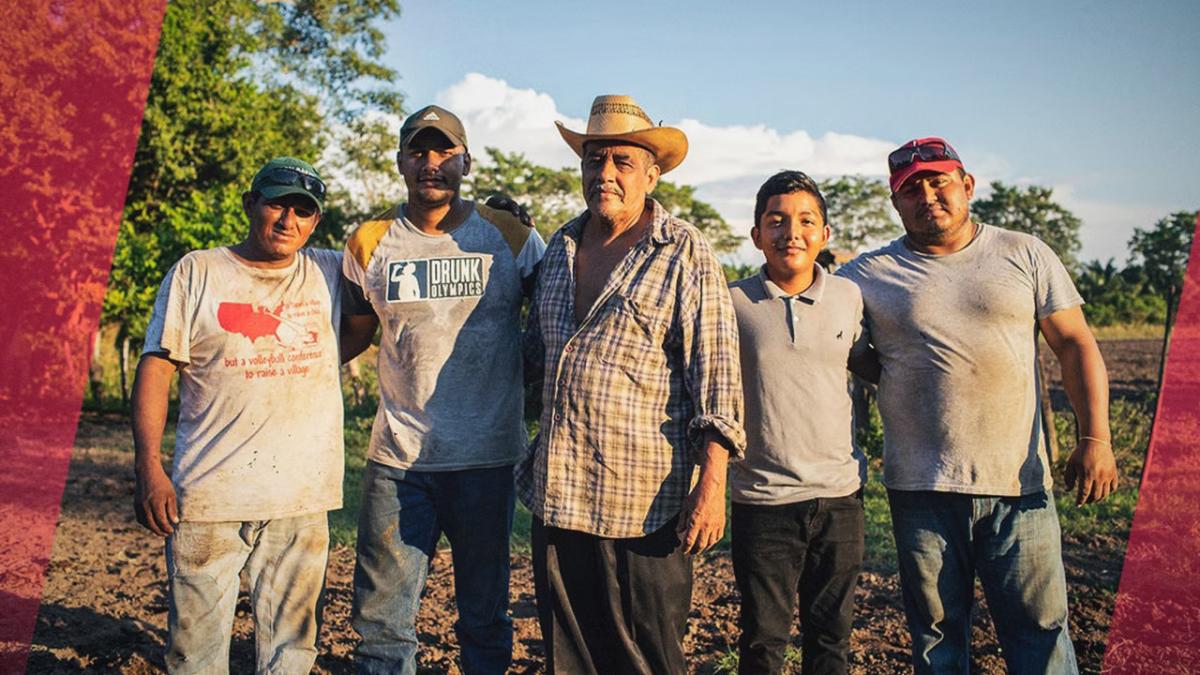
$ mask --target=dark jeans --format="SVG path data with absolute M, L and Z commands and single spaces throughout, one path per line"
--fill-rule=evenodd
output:
M 671 675 L 687 673 L 682 647 L 690 605 L 692 582 L 692 558 L 676 551 L 679 542 L 675 534 L 677 518 L 645 537 L 626 539 L 608 539 L 580 532 L 547 527 L 535 516 L 531 534 L 537 606 L 549 673 Z
M 734 503 L 732 510 L 732 556 L 737 584 L 742 597 L 739 674 L 781 673 L 792 621 L 799 605 L 802 640 L 802 673 L 845 673 L 853 615 L 854 594 L 864 555 L 864 514 L 861 492 L 846 497 L 813 499 L 790 504 L 765 506 Z
M 362 638 L 354 654 L 359 673 L 416 673 L 417 638 L 415 621 L 432 554 L 443 532 L 451 544 L 454 572 L 455 598 L 459 616 L 454 626 L 461 649 L 462 669 L 467 675 L 506 673 L 511 660 L 513 628 L 508 612 L 509 570 L 509 541 L 514 503 L 512 466 L 444 472 L 405 471 L 369 461 L 363 479 L 363 497 L 359 522 L 351 624 Z

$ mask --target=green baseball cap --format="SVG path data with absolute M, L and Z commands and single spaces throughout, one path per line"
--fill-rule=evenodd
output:
M 439 131 L 454 144 L 467 149 L 467 139 L 464 127 L 457 116 L 441 107 L 434 105 L 429 105 L 411 114 L 404 122 L 400 131 L 400 148 L 407 146 L 418 133 L 425 129 L 432 128 Z
M 265 198 L 270 199 L 292 194 L 300 194 L 308 197 L 314 201 L 319 211 L 323 211 L 324 201 L 326 194 L 326 185 L 314 167 L 308 163 L 292 157 L 279 157 L 269 161 L 255 174 L 251 186 L 251 191 L 260 193 Z

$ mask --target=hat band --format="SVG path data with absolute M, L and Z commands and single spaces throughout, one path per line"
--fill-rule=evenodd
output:
M 653 127 L 653 122 L 645 112 L 641 108 L 634 104 L 615 102 L 598 102 L 593 105 L 590 114 L 593 117 L 605 114 L 620 114 L 638 117 L 642 119 Z

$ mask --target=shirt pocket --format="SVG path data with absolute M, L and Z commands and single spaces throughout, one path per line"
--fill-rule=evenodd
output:
M 662 312 L 649 312 L 634 298 L 622 295 L 615 295 L 606 302 L 601 320 L 597 326 L 597 357 L 605 366 L 616 369 L 638 387 L 655 389 L 666 380 L 668 374 L 665 339 L 667 331 L 667 322 Z

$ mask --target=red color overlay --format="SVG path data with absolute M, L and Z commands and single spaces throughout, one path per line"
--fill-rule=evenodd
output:
M 67 472 L 88 367 L 145 102 L 164 9 L 164 0 L 6 0 L 0 30 L 0 191 L 5 217 L 5 239 L 0 248 L 0 467 L 0 673 L 22 672 L 26 663 Z
M 1108 640 L 1104 670 L 1114 673 L 1190 673 L 1200 666 L 1200 232 L 1194 238 L 1177 319 L 1168 352 L 1149 449 Z

